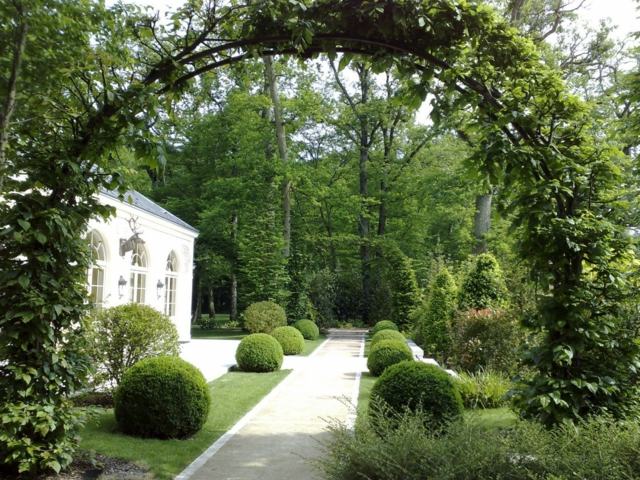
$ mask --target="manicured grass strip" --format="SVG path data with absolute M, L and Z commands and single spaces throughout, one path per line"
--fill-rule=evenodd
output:
M 312 340 L 306 340 L 305 338 L 305 347 L 301 354 L 300 355 L 304 356 L 308 356 L 326 340 L 326 336 L 322 335 L 320 335 L 318 339 Z
M 191 329 L 191 334 L 192 338 L 201 339 L 210 339 L 233 340 L 240 340 L 250 333 L 246 332 L 239 328 L 217 328 L 204 330 L 197 326 L 193 326 Z
M 360 387 L 358 399 L 357 412 L 358 417 L 361 417 L 367 414 L 370 398 L 371 390 L 377 378 L 373 376 L 368 372 L 362 372 L 360 383 Z
M 517 415 L 508 408 L 504 408 L 466 410 L 464 415 L 467 421 L 483 427 L 489 430 L 506 428 L 514 425 L 517 420 Z
M 143 439 L 127 436 L 117 432 L 117 427 L 112 410 L 107 410 L 87 425 L 82 434 L 81 449 L 100 453 L 109 456 L 129 460 L 148 468 L 159 479 L 171 479 L 179 473 L 241 418 L 280 382 L 289 374 L 290 370 L 268 373 L 229 372 L 209 384 L 212 397 L 211 409 L 207 421 L 202 430 L 187 440 L 169 440 Z

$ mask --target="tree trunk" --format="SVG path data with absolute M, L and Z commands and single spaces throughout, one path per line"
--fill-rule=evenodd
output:
M 476 196 L 476 211 L 474 219 L 474 234 L 475 240 L 474 253 L 479 254 L 487 251 L 487 243 L 486 238 L 491 226 L 491 216 L 492 196 L 491 192 L 486 194 Z
M 0 192 L 2 191 L 7 170 L 7 164 L 6 153 L 9 142 L 9 129 L 11 118 L 15 110 L 17 89 L 17 82 L 27 38 L 27 25 L 24 21 L 21 8 L 17 2 L 18 14 L 21 20 L 17 33 L 15 41 L 10 77 L 8 82 L 6 96 L 0 112 Z
M 212 286 L 209 286 L 209 317 L 213 318 L 214 320 L 216 317 L 216 303 L 214 295 L 214 291 Z
M 202 294 L 199 276 L 196 276 L 195 286 L 196 298 L 196 303 L 195 308 L 192 319 L 192 324 L 198 323 L 201 317 L 202 311 Z
M 280 102 L 276 76 L 273 70 L 272 60 L 270 56 L 264 56 L 263 59 L 265 66 L 265 77 L 273 107 L 273 115 L 275 126 L 278 154 L 283 167 L 284 174 L 282 184 L 283 226 L 283 237 L 284 241 L 283 256 L 287 259 L 290 255 L 291 233 L 291 183 L 288 177 L 287 168 L 288 163 L 286 137 L 282 115 L 282 110 Z
M 369 122 L 365 113 L 360 119 L 359 193 L 362 203 L 362 209 L 359 216 L 358 227 L 359 234 L 361 241 L 360 251 L 362 279 L 362 320 L 367 323 L 370 317 L 371 295 L 371 254 L 369 242 L 370 228 L 368 197 L 368 165 L 370 142 L 369 133 Z M 369 85 L 368 74 L 365 66 L 360 69 L 359 74 L 361 93 L 361 104 L 365 106 L 368 102 Z
M 230 320 L 233 321 L 237 320 L 238 316 L 237 305 L 238 294 L 237 289 L 237 278 L 236 274 L 237 262 L 237 256 L 232 267 L 230 291 Z M 233 245 L 237 247 L 238 216 L 237 212 L 233 212 L 231 221 L 232 225 L 232 233 L 231 231 Z
M 511 0 L 511 1 L 508 7 L 509 12 L 510 16 L 510 24 L 514 26 L 518 23 L 521 18 L 522 14 L 522 9 L 526 2 L 526 0 Z

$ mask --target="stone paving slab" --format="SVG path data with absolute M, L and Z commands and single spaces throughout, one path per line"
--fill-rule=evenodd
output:
M 357 395 L 357 383 L 361 372 L 367 369 L 362 357 L 364 331 L 331 331 L 328 341 L 297 367 L 258 407 L 259 411 L 249 412 L 250 419 L 209 458 L 202 464 L 204 458 L 195 461 L 202 466 L 194 472 L 189 467 L 178 478 L 197 480 L 312 480 L 319 478 L 311 461 L 321 454 L 321 443 L 328 440 L 327 421 L 336 420 L 348 421 L 354 414 L 350 404 Z

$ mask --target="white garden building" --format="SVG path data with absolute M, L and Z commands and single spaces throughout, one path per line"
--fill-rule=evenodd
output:
M 117 213 L 107 221 L 91 220 L 87 239 L 90 243 L 93 261 L 88 273 L 88 286 L 91 300 L 96 307 L 104 308 L 132 302 L 148 305 L 169 316 L 176 325 L 181 341 L 190 341 L 190 335 L 194 242 L 198 234 L 197 230 L 139 193 L 131 190 L 124 195 L 124 201 L 118 198 L 118 194 L 106 191 L 100 194 L 101 203 L 115 207 Z

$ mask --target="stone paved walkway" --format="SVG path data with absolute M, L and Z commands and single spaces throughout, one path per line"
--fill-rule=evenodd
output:
M 328 340 L 316 352 L 297 368 L 250 414 L 250 418 L 236 433 L 217 443 L 209 450 L 217 450 L 208 460 L 205 454 L 177 478 L 181 480 L 311 480 L 319 478 L 310 461 L 321 454 L 320 442 L 327 440 L 327 420 L 334 419 L 349 421 L 354 413 L 348 404 L 356 397 L 360 372 L 367 369 L 362 355 L 364 331 L 336 331 L 331 332 Z

